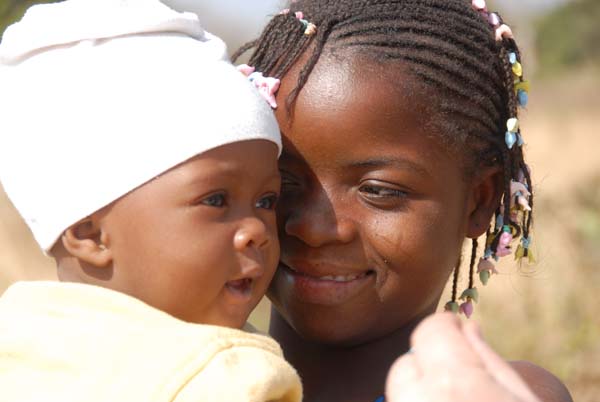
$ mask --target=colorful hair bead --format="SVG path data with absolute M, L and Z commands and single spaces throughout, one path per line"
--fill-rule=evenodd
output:
M 466 301 L 462 303 L 459 307 L 459 312 L 464 314 L 467 318 L 471 317 L 474 311 L 474 307 L 472 301 L 472 299 L 467 299 Z
M 531 194 L 529 190 L 525 184 L 521 182 L 512 180 L 510 184 L 511 197 L 515 197 L 519 192 L 521 195 L 528 196 Z
M 498 14 L 494 13 L 490 13 L 488 17 L 488 20 L 489 24 L 493 27 L 497 27 L 500 25 L 500 21 L 501 22 L 499 17 Z
M 274 109 L 278 107 L 275 99 L 275 95 L 279 88 L 280 84 L 280 80 L 272 77 L 264 77 L 261 72 L 256 72 L 254 67 L 243 64 L 236 67 L 241 73 L 245 75 L 248 79 L 257 89 L 259 93 L 269 104 Z
M 484 286 L 487 285 L 488 281 L 492 274 L 496 274 L 498 273 L 493 263 L 486 258 L 480 258 L 477 269 L 481 281 Z
M 512 235 L 510 227 L 504 226 L 503 230 L 500 236 L 495 254 L 498 257 L 503 257 L 511 254 L 511 249 L 510 245 L 513 239 L 513 235 Z
M 473 288 L 466 289 L 461 295 L 459 299 L 464 301 L 459 307 L 459 312 L 464 314 L 469 319 L 473 313 L 474 309 L 473 301 L 478 303 L 479 297 L 478 292 L 476 288 L 472 287 Z
M 504 24 L 502 24 L 496 29 L 495 33 L 496 41 L 500 42 L 504 39 L 514 39 L 514 37 L 511 29 L 508 25 Z
M 523 80 L 517 80 L 519 81 L 515 82 L 515 91 L 517 91 L 522 90 L 526 92 L 530 92 L 530 85 L 529 81 Z
M 317 30 L 317 28 L 315 24 L 308 22 L 306 23 L 304 35 L 310 36 L 315 34 Z M 302 21 L 304 21 L 303 19 Z
M 498 214 L 496 217 L 496 222 L 495 227 L 496 231 L 499 231 L 504 225 L 504 217 L 502 214 Z
M 301 22 L 305 30 L 304 33 L 305 35 L 310 36 L 316 33 L 317 28 L 316 25 L 304 19 L 304 15 L 302 11 L 298 11 L 294 13 L 294 17 Z M 282 10 L 279 14 L 281 15 L 285 15 L 289 14 L 290 10 L 291 9 L 287 8 Z M 294 1 L 291 2 L 294 3 Z
M 459 305 L 458 303 L 454 301 L 447 302 L 444 308 L 445 311 L 455 313 L 455 314 L 459 312 Z
M 511 149 L 517 141 L 516 133 L 509 131 L 508 130 L 505 134 L 505 142 L 508 148 Z
M 472 7 L 477 11 L 487 10 L 486 9 L 486 4 L 485 0 L 472 0 Z
M 518 247 L 515 253 L 515 260 L 521 262 L 523 258 L 527 258 L 529 264 L 535 264 L 535 259 L 534 254 L 531 250 L 531 236 L 527 237 L 523 237 L 521 240 L 521 244 Z
M 519 128 L 519 119 L 514 117 L 507 120 L 507 130 L 513 133 L 514 133 L 518 132 Z
M 522 77 L 523 73 L 522 65 L 517 61 L 516 62 L 512 64 L 512 70 L 514 75 L 518 77 Z
M 466 300 L 471 299 L 478 303 L 479 299 L 479 295 L 477 290 L 475 287 L 471 287 L 471 288 L 464 290 L 459 299 L 462 300 Z
M 517 96 L 519 103 L 520 106 L 522 107 L 526 107 L 528 103 L 528 93 L 525 91 L 521 89 L 518 89 L 517 92 Z

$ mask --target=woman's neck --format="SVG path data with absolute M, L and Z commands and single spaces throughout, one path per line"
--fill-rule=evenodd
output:
M 406 326 L 384 337 L 362 345 L 351 347 L 335 347 L 313 343 L 302 339 L 273 307 L 271 314 L 270 335 L 280 343 L 286 358 L 297 370 L 302 380 L 304 391 L 304 402 L 374 402 L 378 396 L 383 394 L 387 373 L 391 365 L 397 358 L 408 350 L 410 334 L 421 318 Z

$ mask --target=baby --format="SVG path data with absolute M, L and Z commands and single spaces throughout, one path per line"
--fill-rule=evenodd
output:
M 301 386 L 295 370 L 283 360 L 279 346 L 269 338 L 239 330 L 265 292 L 275 270 L 279 255 L 274 209 L 281 184 L 276 163 L 282 145 L 278 128 L 269 106 L 248 81 L 228 62 L 223 41 L 203 30 L 194 14 L 176 12 L 155 0 L 70 0 L 60 3 L 32 7 L 21 21 L 5 31 L 0 49 L 0 108 L 3 117 L 0 138 L 0 180 L 10 199 L 29 226 L 43 251 L 56 260 L 60 282 L 24 282 L 13 285 L 0 299 L 0 388 L 3 401 L 301 401 Z

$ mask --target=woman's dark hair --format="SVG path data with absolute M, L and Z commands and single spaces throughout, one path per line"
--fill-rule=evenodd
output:
M 309 52 L 299 73 L 296 85 L 286 100 L 287 111 L 292 111 L 298 95 L 325 49 L 349 49 L 380 62 L 401 61 L 411 74 L 440 95 L 436 101 L 437 121 L 442 127 L 441 131 L 449 143 L 467 145 L 473 160 L 478 167 L 483 163 L 502 166 L 503 172 L 503 201 L 495 220 L 486 235 L 486 258 L 491 258 L 489 250 L 495 250 L 503 232 L 510 230 L 515 237 L 521 236 L 528 241 L 532 220 L 531 210 L 523 211 L 516 216 L 510 206 L 516 205 L 511 189 L 511 181 L 523 181 L 531 192 L 532 185 L 530 173 L 525 163 L 522 146 L 515 145 L 509 148 L 505 142 L 507 120 L 518 116 L 519 99 L 515 87 L 515 78 L 519 83 L 523 78 L 516 77 L 513 68 L 514 62 L 521 59 L 517 45 L 511 36 L 496 40 L 495 29 L 488 20 L 489 14 L 474 9 L 470 0 L 300 0 L 291 2 L 289 10 L 273 17 L 258 39 L 244 45 L 232 56 L 234 60 L 250 49 L 254 49 L 248 64 L 267 75 L 282 78 L 304 53 Z M 470 262 L 469 289 L 473 288 L 474 267 L 476 262 L 477 240 L 474 238 Z M 452 302 L 457 302 L 458 265 L 454 272 Z M 306 20 L 316 25 L 318 30 L 312 35 L 305 35 Z M 305 22 L 295 16 L 298 11 L 302 11 Z M 528 196 L 529 206 L 533 207 L 533 195 Z M 497 26 L 504 22 L 498 14 Z M 527 257 L 528 245 L 523 252 Z

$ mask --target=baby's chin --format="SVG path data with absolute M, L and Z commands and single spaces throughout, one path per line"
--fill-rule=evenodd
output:
M 241 329 L 245 326 L 250 315 L 262 297 L 264 297 L 262 293 L 252 291 L 247 300 L 247 302 L 241 303 L 223 303 L 217 308 L 195 321 L 196 323 L 201 324 L 220 326 L 236 329 Z

